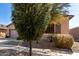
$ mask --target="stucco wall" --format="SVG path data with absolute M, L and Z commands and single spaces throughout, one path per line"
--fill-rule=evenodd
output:
M 58 34 L 62 33 L 60 34 L 68 34 L 69 32 L 69 17 L 68 16 L 64 16 L 66 17 L 62 18 L 62 22 L 61 20 L 60 24 L 53 24 L 56 26 L 51 25 L 50 29 L 49 27 L 47 31 L 50 33 L 54 33 L 53 32 Z
M 68 34 L 69 32 L 69 20 L 64 20 L 61 24 L 61 33 L 64 34 Z

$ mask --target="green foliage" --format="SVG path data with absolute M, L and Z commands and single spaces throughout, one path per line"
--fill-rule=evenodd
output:
M 68 8 L 69 6 L 70 8 L 70 4 L 68 3 L 55 3 L 54 5 L 53 3 L 53 8 L 51 13 L 52 15 L 56 14 L 60 14 L 67 15 L 69 13 Z
M 19 4 L 17 3 L 18 4 L 13 4 L 13 11 L 12 16 L 12 20 L 17 30 L 20 37 L 28 41 L 31 40 L 35 40 L 40 36 L 43 34 L 46 29 L 48 24 L 51 17 L 50 13 L 52 8 L 52 4 L 41 4 L 43 3 L 37 4 L 31 3 L 27 4 L 29 3 L 24 4 L 20 3 Z
M 71 35 L 67 34 L 53 34 L 53 36 L 52 37 L 56 47 L 65 48 L 71 48 L 74 42 L 74 39 Z
M 55 3 L 54 5 L 53 3 L 53 8 L 51 13 L 52 17 L 50 22 L 53 21 L 53 23 L 57 24 L 55 23 L 61 23 L 63 21 L 64 15 L 68 15 L 69 11 L 68 12 L 68 7 L 70 7 L 70 4 L 68 3 Z M 49 26 L 50 26 L 50 25 L 49 24 Z
M 12 14 L 12 21 L 15 26 L 16 29 L 19 35 L 19 37 L 25 40 L 29 41 L 30 47 L 29 45 L 30 49 L 30 53 L 29 53 L 31 57 L 32 47 L 32 41 L 34 40 L 38 40 L 39 37 L 42 36 L 42 35 L 45 31 L 48 26 L 49 22 L 51 19 L 51 14 L 54 18 L 54 15 L 59 14 L 61 13 L 59 13 L 62 8 L 63 5 L 61 4 L 51 4 L 39 3 L 41 4 L 37 3 L 39 4 L 31 3 L 27 4 L 29 3 L 22 3 L 24 4 L 20 3 L 15 3 L 17 4 L 13 4 L 12 7 L 13 7 Z M 61 7 L 60 9 L 60 5 L 62 5 Z M 57 9 L 58 7 L 59 9 L 60 10 Z

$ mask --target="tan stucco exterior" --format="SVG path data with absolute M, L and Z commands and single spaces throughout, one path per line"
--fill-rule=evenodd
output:
M 63 22 L 62 20 L 61 27 L 61 33 L 64 34 L 68 34 L 69 32 L 69 20 L 67 16 Z

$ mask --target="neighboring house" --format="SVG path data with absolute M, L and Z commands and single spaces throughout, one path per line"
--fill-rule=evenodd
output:
M 74 28 L 70 29 L 70 34 L 74 37 L 75 41 L 79 41 L 79 27 Z
M 7 33 L 7 27 L 1 24 L 0 25 L 0 38 L 5 38 Z
M 7 36 L 11 38 L 17 38 L 18 36 L 18 34 L 16 30 L 15 31 L 15 27 L 12 22 L 11 24 L 7 25 L 8 31 Z
M 63 20 L 61 24 L 52 24 L 52 26 L 50 28 L 49 25 L 45 33 L 52 33 L 65 34 L 69 34 L 69 20 L 74 16 L 72 15 L 65 15 L 64 18 L 64 22 Z M 6 36 L 10 37 L 11 38 L 17 38 L 18 36 L 18 34 L 16 30 L 15 29 L 15 25 L 14 27 L 13 23 L 10 24 L 6 26 L 7 28 L 7 34 L 5 29 L 5 32 Z M 1 30 L 1 29 L 0 28 L 0 30 Z M 5 38 L 5 37 L 4 36 L 4 38 Z

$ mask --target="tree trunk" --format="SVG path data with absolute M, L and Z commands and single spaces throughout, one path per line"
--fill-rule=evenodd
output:
M 32 56 L 32 41 L 29 41 L 29 49 L 30 47 L 29 51 L 29 55 Z

